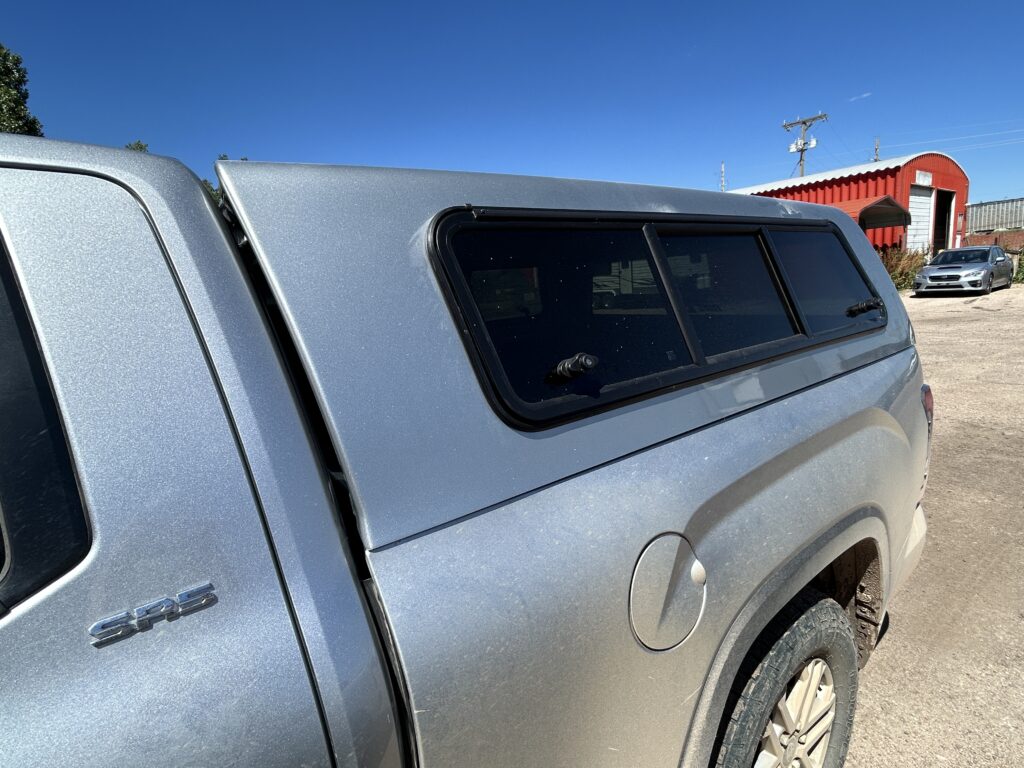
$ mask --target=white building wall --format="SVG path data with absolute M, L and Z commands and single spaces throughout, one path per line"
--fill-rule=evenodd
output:
M 911 216 L 911 222 L 907 229 L 907 239 L 906 246 L 908 250 L 931 250 L 932 220 L 934 189 L 930 187 L 912 185 L 910 191 L 909 204 L 908 208 Z

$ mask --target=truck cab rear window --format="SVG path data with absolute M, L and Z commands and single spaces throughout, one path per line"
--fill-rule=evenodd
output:
M 689 221 L 683 217 L 515 211 L 477 212 L 460 208 L 440 218 L 434 230 L 434 256 L 465 332 L 464 339 L 486 393 L 499 414 L 515 427 L 540 428 L 621 403 L 885 325 L 884 308 L 830 223 L 747 222 L 732 219 Z

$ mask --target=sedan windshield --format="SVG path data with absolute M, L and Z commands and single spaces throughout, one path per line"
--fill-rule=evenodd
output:
M 945 251 L 938 254 L 930 263 L 932 265 L 944 265 L 966 263 L 982 263 L 988 261 L 989 251 L 986 249 L 971 249 L 967 250 L 961 250 Z

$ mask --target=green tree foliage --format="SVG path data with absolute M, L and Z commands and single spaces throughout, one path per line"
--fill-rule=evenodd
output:
M 148 143 L 145 143 L 140 140 L 137 140 L 125 145 L 125 149 L 136 151 L 144 153 L 149 153 L 149 147 Z
M 27 73 L 22 64 L 22 57 L 0 44 L 0 132 L 37 136 L 43 136 L 42 126 L 39 120 L 30 113 L 27 105 L 29 94 L 27 87 L 28 79 Z
M 223 198 L 223 191 L 217 186 L 207 179 L 203 177 L 202 182 L 207 191 L 215 202 L 215 203 L 220 204 Z M 227 154 L 220 153 L 217 158 L 218 161 L 231 159 Z M 248 157 L 241 157 L 240 160 L 247 161 Z
M 221 189 L 204 177 L 201 181 L 206 190 L 215 203 L 219 205 L 223 196 Z

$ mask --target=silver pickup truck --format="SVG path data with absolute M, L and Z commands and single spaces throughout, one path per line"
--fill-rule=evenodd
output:
M 216 166 L 225 200 L 218 208 L 194 175 L 176 160 L 7 135 L 0 139 L 0 760 L 2 766 L 307 766 L 422 767 L 688 766 L 836 768 L 844 761 L 854 710 L 858 672 L 876 643 L 890 597 L 922 549 L 932 405 L 899 296 L 856 223 L 835 209 L 771 199 L 631 185 L 477 174 L 233 162 Z

